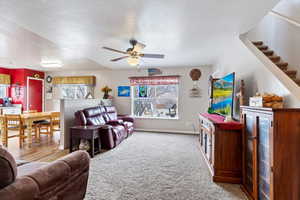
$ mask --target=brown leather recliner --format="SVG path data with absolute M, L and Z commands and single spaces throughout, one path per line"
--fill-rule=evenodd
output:
M 127 115 L 118 115 L 117 112 L 116 108 L 113 106 L 109 106 L 105 107 L 106 112 L 108 116 L 108 121 L 119 121 L 117 122 L 124 125 L 126 130 L 129 136 L 130 135 L 134 132 L 134 119 L 131 117 Z
M 127 116 L 122 116 L 126 119 L 131 121 L 132 126 L 127 126 L 123 119 L 124 118 L 113 117 L 111 113 L 112 109 L 105 108 L 104 106 L 98 106 L 90 108 L 75 112 L 75 121 L 76 125 L 98 125 L 96 126 L 102 125 L 102 128 L 98 131 L 100 131 L 101 146 L 105 149 L 111 149 L 115 147 L 119 144 L 133 132 L 133 119 Z
M 0 199 L 3 200 L 74 200 L 83 200 L 85 196 L 87 185 L 89 170 L 89 165 L 90 159 L 88 154 L 84 151 L 77 151 L 51 163 L 46 163 L 34 162 L 25 164 L 18 166 L 10 153 L 0 146 Z

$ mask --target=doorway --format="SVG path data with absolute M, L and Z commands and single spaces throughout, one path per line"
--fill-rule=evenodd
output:
M 42 112 L 44 109 L 44 80 L 42 79 L 30 77 L 28 77 L 27 80 L 27 110 L 37 110 L 38 112 Z

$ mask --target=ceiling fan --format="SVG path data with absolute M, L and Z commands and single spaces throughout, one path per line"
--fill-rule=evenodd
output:
M 165 56 L 162 54 L 151 54 L 141 53 L 141 51 L 147 46 L 143 44 L 134 39 L 132 39 L 128 42 L 133 46 L 125 51 L 122 51 L 118 50 L 108 47 L 103 47 L 103 49 L 119 53 L 124 54 L 124 56 L 118 58 L 112 59 L 109 61 L 115 62 L 123 59 L 127 59 L 127 61 L 130 65 L 134 66 L 138 66 L 141 58 L 148 58 L 163 59 Z

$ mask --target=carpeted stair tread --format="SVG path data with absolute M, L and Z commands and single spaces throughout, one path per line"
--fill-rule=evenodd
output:
M 262 50 L 263 53 L 267 56 L 272 56 L 274 53 L 274 51 L 270 50 Z
M 253 43 L 256 47 L 257 46 L 263 45 L 263 42 L 261 41 L 253 41 Z
M 286 62 L 278 62 L 280 63 L 276 63 L 276 64 L 279 68 L 283 70 L 287 70 L 288 68 L 288 63 Z
M 257 46 L 258 49 L 262 51 L 264 50 L 268 50 L 268 46 L 264 45 L 259 45 L 261 46 Z
M 275 63 L 279 62 L 281 59 L 281 57 L 280 56 L 276 56 L 272 55 L 274 56 L 268 56 L 269 59 Z
M 296 70 L 282 70 L 291 78 L 296 78 L 297 72 Z
M 294 78 L 293 81 L 300 86 L 300 79 Z
M 290 65 L 286 62 L 284 62 L 282 61 L 280 56 L 275 55 L 274 51 L 268 48 L 268 46 L 264 45 L 265 44 L 261 41 L 252 41 L 253 45 L 254 45 L 266 56 L 276 65 L 297 84 L 300 86 L 300 79 L 297 79 L 297 70 L 292 70 L 288 69 L 288 65 Z

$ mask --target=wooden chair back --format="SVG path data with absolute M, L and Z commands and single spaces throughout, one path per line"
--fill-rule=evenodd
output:
M 23 127 L 23 123 L 21 117 L 21 115 L 9 114 L 5 114 L 5 128 L 8 130 L 21 130 Z
M 58 127 L 59 129 L 60 125 L 60 112 L 52 112 L 51 115 L 51 123 L 52 127 Z M 56 128 L 55 130 L 57 130 Z
M 24 139 L 27 137 L 24 135 L 24 131 L 26 127 L 23 125 L 23 121 L 22 120 L 21 115 L 9 114 L 5 114 L 4 117 L 4 125 L 5 129 L 4 136 L 5 140 L 4 144 L 7 148 L 8 142 L 8 138 L 19 137 L 19 144 L 20 148 L 22 148 L 24 141 Z M 8 135 L 8 132 L 9 130 L 14 131 L 18 131 L 18 134 L 12 135 Z

